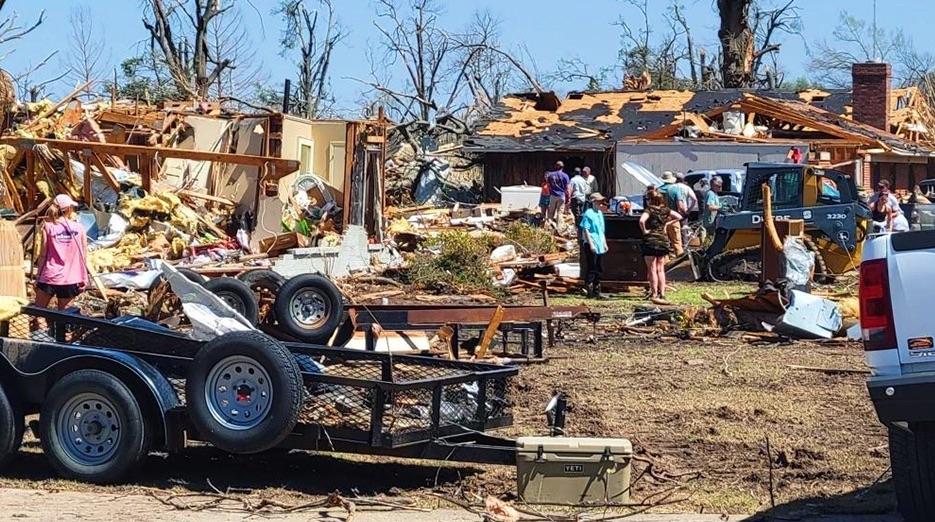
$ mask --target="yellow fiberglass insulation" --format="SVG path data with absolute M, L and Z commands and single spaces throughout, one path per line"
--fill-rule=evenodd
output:
M 143 248 L 144 237 L 134 233 L 128 233 L 115 245 L 111 247 L 90 252 L 88 262 L 96 273 L 103 273 L 121 270 L 130 266 L 133 262 L 132 257 L 139 255 Z
M 177 228 L 189 234 L 197 233 L 199 218 L 198 214 L 190 208 L 181 203 L 181 200 L 174 194 L 166 192 L 146 196 L 142 198 L 123 198 L 120 203 L 120 210 L 122 214 L 129 217 L 131 229 L 142 229 L 149 225 L 153 217 L 158 217 L 159 215 L 168 216 L 169 222 Z

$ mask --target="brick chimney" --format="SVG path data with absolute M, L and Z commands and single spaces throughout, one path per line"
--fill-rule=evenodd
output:
M 891 71 L 891 64 L 870 62 L 871 63 L 856 63 L 852 65 L 852 103 L 854 120 L 889 132 L 888 126 L 890 111 Z

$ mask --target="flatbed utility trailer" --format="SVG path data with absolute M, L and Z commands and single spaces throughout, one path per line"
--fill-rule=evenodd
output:
M 510 381 L 519 371 L 515 367 L 279 342 L 257 331 L 228 333 L 206 342 L 146 322 L 115 322 L 27 306 L 20 315 L 0 324 L 0 460 L 14 455 L 22 438 L 24 416 L 40 412 L 38 431 L 45 452 L 58 472 L 67 477 L 93 482 L 120 482 L 150 450 L 180 451 L 188 440 L 203 440 L 231 453 L 254 453 L 277 447 L 511 465 L 515 463 L 515 442 L 483 433 L 512 424 Z

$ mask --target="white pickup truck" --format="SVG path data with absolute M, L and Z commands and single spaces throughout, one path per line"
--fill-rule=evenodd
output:
M 868 381 L 869 393 L 880 421 L 887 426 L 893 479 L 900 513 L 908 521 L 935 521 L 935 298 L 935 230 L 876 236 L 865 241 L 860 272 L 860 320 L 866 360 L 873 374 Z

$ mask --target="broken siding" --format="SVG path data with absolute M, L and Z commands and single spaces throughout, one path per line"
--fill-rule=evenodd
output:
M 721 143 L 709 143 L 695 142 L 693 143 L 619 143 L 616 150 L 616 162 L 618 175 L 615 190 L 617 195 L 641 193 L 645 188 L 632 181 L 620 167 L 624 161 L 632 161 L 659 175 L 665 171 L 678 172 L 739 168 L 743 168 L 744 164 L 750 162 L 785 162 L 789 147 L 794 145 L 807 152 L 809 145 L 802 143 L 763 144 Z

